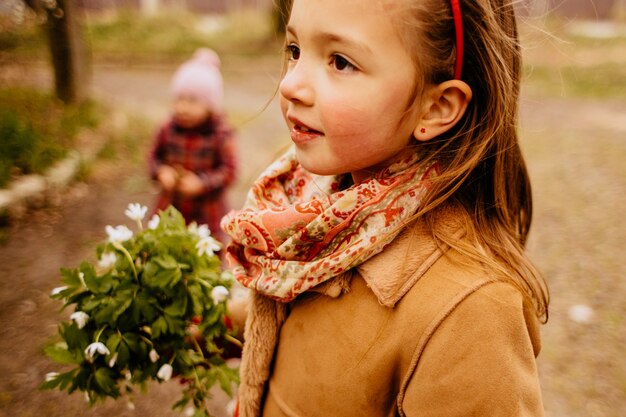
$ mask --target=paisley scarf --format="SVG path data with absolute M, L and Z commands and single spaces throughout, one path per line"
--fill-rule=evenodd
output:
M 300 166 L 295 157 L 294 147 L 267 168 L 252 186 L 242 210 L 232 211 L 224 217 L 221 224 L 222 228 L 233 240 L 227 249 L 226 258 L 236 279 L 243 285 L 277 301 L 289 302 L 300 294 L 353 268 L 378 253 L 395 238 L 402 228 L 418 210 L 423 196 L 429 187 L 429 182 L 436 174 L 436 164 L 421 166 L 414 154 L 395 162 L 372 178 L 343 190 L 340 187 L 342 176 L 318 176 L 310 173 Z

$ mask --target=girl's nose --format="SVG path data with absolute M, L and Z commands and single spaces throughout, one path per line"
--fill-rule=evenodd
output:
M 279 90 L 282 97 L 295 104 L 300 104 L 308 106 L 312 105 L 314 101 L 314 94 L 312 74 L 307 70 L 302 61 L 297 61 L 292 67 L 288 69 L 279 86 Z

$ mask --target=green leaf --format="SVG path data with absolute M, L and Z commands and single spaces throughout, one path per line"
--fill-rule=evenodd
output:
M 136 318 L 137 321 L 153 321 L 157 314 L 157 310 L 154 305 L 157 303 L 156 299 L 152 297 L 148 294 L 143 291 L 138 293 L 134 300 L 134 308 L 136 308 L 139 314 Z
M 67 344 L 68 350 L 73 351 L 82 351 L 86 348 L 89 343 L 89 336 L 87 331 L 87 327 L 80 329 L 74 323 L 70 324 L 64 323 L 61 329 L 61 334 Z
M 167 323 L 167 328 L 169 333 L 171 334 L 175 334 L 179 333 L 183 335 L 185 327 L 184 321 L 177 317 L 174 317 L 167 314 L 166 314 L 162 317 L 164 317 Z
M 61 279 L 62 282 L 71 287 L 78 287 L 83 285 L 79 277 L 77 270 L 73 269 L 61 268 L 60 270 L 62 278 Z
M 118 345 L 117 352 L 118 356 L 117 359 L 117 363 L 120 368 L 124 368 L 124 367 L 128 366 L 130 359 L 130 351 L 127 344 L 123 341 Z
M 226 365 L 219 366 L 221 367 L 216 368 L 217 376 L 221 389 L 231 398 L 233 394 L 233 384 L 239 383 L 238 368 L 231 368 Z
M 76 370 L 73 370 L 68 372 L 59 374 L 57 377 L 49 381 L 44 381 L 38 388 L 42 390 L 47 390 L 57 388 L 57 387 L 61 390 L 65 390 L 66 387 L 72 383 Z
M 107 394 L 115 396 L 116 393 L 119 393 L 116 382 L 114 380 L 114 375 L 112 370 L 105 367 L 100 367 L 95 373 L 95 379 L 98 386 Z
M 81 362 L 82 358 L 79 360 L 69 351 L 66 343 L 61 342 L 51 346 L 47 346 L 44 350 L 47 356 L 56 362 L 63 364 L 77 364 Z
M 166 269 L 174 269 L 178 268 L 178 263 L 175 258 L 168 254 L 165 254 L 165 255 L 158 257 L 153 258 L 153 261 L 163 268 Z
M 184 316 L 187 309 L 187 298 L 185 294 L 181 294 L 178 298 L 174 300 L 172 304 L 171 304 L 164 309 L 165 313 L 171 316 Z
M 109 349 L 112 355 L 113 354 L 118 350 L 118 347 L 121 341 L 121 337 L 119 333 L 116 332 L 111 334 L 107 340 L 106 345 Z
M 153 322 L 151 327 L 153 336 L 154 338 L 158 338 L 162 335 L 167 333 L 167 331 L 168 327 L 167 322 L 164 316 L 160 316 L 158 319 Z

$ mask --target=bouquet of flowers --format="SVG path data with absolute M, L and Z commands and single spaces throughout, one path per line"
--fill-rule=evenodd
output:
M 195 417 L 208 416 L 206 401 L 210 398 L 209 389 L 217 383 L 228 394 L 232 396 L 232 386 L 238 382 L 238 370 L 227 366 L 224 351 L 240 343 L 235 337 L 226 313 L 226 303 L 233 280 L 230 274 L 221 270 L 220 260 L 215 252 L 221 248 L 206 226 L 193 223 L 187 226 L 181 214 L 172 207 L 152 217 L 145 229 L 142 224 L 147 208 L 138 204 L 130 204 L 125 214 L 137 223 L 136 233 L 124 225 L 115 227 L 105 226 L 109 239 L 97 247 L 98 265 L 83 262 L 77 269 L 61 269 L 64 286 L 53 289 L 50 297 L 64 301 L 64 306 L 73 309 L 68 321 L 60 324 L 59 331 L 62 341 L 47 348 L 46 353 L 55 361 L 73 366 L 68 372 L 48 374 L 41 388 L 84 392 L 91 406 L 98 400 L 125 395 L 132 401 L 134 385 L 145 389 L 148 380 L 165 381 L 177 375 L 184 381 L 183 398 L 174 405 L 174 409 L 183 409 L 192 403 Z

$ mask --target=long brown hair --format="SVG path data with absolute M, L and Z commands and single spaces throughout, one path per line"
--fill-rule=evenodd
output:
M 467 214 L 468 240 L 458 241 L 433 228 L 435 237 L 441 241 L 500 272 L 501 276 L 521 289 L 533 302 L 538 316 L 547 321 L 548 315 L 549 294 L 545 280 L 523 252 L 532 220 L 532 198 L 530 181 L 517 137 L 518 105 L 520 91 L 521 55 L 513 4 L 508 0 L 461 0 L 465 47 L 462 80 L 472 88 L 473 96 L 465 115 L 450 132 L 440 137 L 416 144 L 418 154 L 429 160 L 437 160 L 443 168 L 418 214 L 434 225 L 437 207 L 449 201 L 462 206 Z M 417 87 L 436 84 L 453 78 L 455 55 L 454 24 L 449 0 L 401 0 L 410 8 L 404 11 L 402 36 L 413 54 L 418 76 Z

